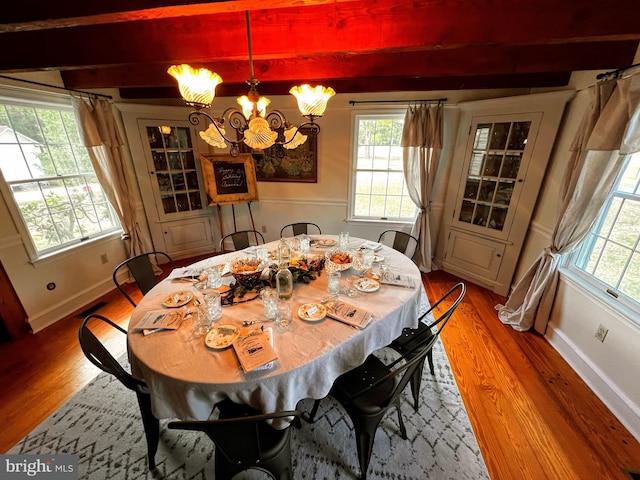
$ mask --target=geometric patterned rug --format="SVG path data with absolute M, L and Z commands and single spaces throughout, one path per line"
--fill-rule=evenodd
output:
M 161 438 L 156 458 L 157 468 L 154 473 L 147 470 L 146 443 L 135 395 L 110 376 L 101 372 L 91 383 L 62 406 L 7 453 L 22 454 L 77 454 L 79 458 L 79 478 L 89 480 L 136 480 L 140 479 L 213 480 L 213 445 L 207 437 L 198 432 L 188 432 L 163 428 L 167 421 L 161 421 Z M 377 430 L 368 474 L 370 479 L 424 480 L 481 480 L 489 477 L 441 342 L 434 346 L 435 375 L 431 375 L 426 364 L 422 382 L 419 413 L 414 411 L 409 387 L 403 394 L 402 412 L 407 430 L 408 440 L 400 438 L 395 409 L 390 409 Z M 330 398 L 322 400 L 314 425 L 303 421 L 301 429 L 292 428 L 292 451 L 294 479 L 325 480 L 358 478 L 359 472 L 355 441 L 350 422 L 337 403 Z M 265 473 L 255 469 L 238 474 L 235 479 L 255 480 L 271 478 Z M 303 400 L 297 408 L 308 412 L 313 404 L 313 400 Z

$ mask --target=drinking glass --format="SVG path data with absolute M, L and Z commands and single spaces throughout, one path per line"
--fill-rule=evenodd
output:
M 310 250 L 310 237 L 306 234 L 302 234 L 298 236 L 299 246 L 299 250 L 301 254 L 308 254 Z
M 343 291 L 347 296 L 352 297 L 356 295 L 357 293 L 355 286 L 356 277 L 350 276 L 348 276 L 343 278 Z
M 339 236 L 338 245 L 341 250 L 346 250 L 349 248 L 350 238 L 349 232 L 340 232 Z
M 327 277 L 327 284 L 328 292 L 333 295 L 336 295 L 340 293 L 340 285 L 341 273 L 338 271 L 327 271 L 326 275 Z
M 218 266 L 212 266 L 214 267 L 207 268 L 205 272 L 207 277 L 207 281 L 206 286 L 213 289 L 220 287 L 222 283 L 221 279 L 220 270 Z
M 265 247 L 257 247 L 255 251 L 256 253 L 256 257 L 263 262 L 267 262 L 268 258 L 268 249 Z
M 374 254 L 374 250 L 369 248 L 366 248 L 362 250 L 362 265 L 363 269 L 369 269 L 372 267 L 373 263 Z
M 279 328 L 283 329 L 287 329 L 290 327 L 292 320 L 292 312 L 290 303 L 287 301 L 279 300 L 277 306 L 277 313 L 276 322 Z
M 206 313 L 211 323 L 221 318 L 222 314 L 221 295 L 217 292 L 208 292 L 203 295 L 204 302 L 206 309 Z
M 277 290 L 267 287 L 262 290 L 261 295 L 261 299 L 263 303 L 265 317 L 272 320 L 277 317 L 278 305 L 278 295 Z
M 206 310 L 202 308 L 198 308 L 196 312 L 192 316 L 193 319 L 194 333 L 197 336 L 201 336 L 206 334 L 211 330 L 212 321 Z

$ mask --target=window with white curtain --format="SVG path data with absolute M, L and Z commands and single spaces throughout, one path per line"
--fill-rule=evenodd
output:
M 401 140 L 405 114 L 396 114 L 364 114 L 355 116 L 355 126 L 352 180 L 350 192 L 349 217 L 353 220 L 373 220 L 414 222 L 417 212 L 416 206 L 409 196 L 404 179 Z
M 7 202 L 14 202 L 9 207 L 14 215 L 16 223 L 23 226 L 31 241 L 27 247 L 36 258 L 75 245 L 92 238 L 121 230 L 119 220 L 100 187 L 86 149 L 80 139 L 73 111 L 68 98 L 62 100 L 57 96 L 50 98 L 44 94 L 38 100 L 0 96 L 0 168 L 4 180 L 2 187 Z
M 591 285 L 605 293 L 614 301 L 628 308 L 640 313 L 640 152 L 628 157 L 614 188 L 594 226 L 573 258 L 570 268 Z

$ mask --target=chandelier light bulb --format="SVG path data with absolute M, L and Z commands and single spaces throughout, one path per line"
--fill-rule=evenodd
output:
M 166 72 L 178 80 L 180 94 L 187 103 L 197 106 L 209 107 L 215 96 L 215 89 L 218 84 L 222 83 L 222 79 L 219 75 L 204 68 L 197 69 L 185 64 L 180 65 L 173 65 Z
M 254 105 L 256 106 L 257 115 L 265 118 L 266 112 L 266 108 L 272 102 L 266 97 L 259 97 L 258 101 L 255 104 L 250 100 L 248 96 L 242 96 L 237 99 L 237 103 L 241 106 L 244 117 L 248 120 L 250 120 L 253 114 L 254 110 Z
M 320 85 L 313 87 L 307 84 L 302 85 L 293 87 L 290 91 L 296 98 L 298 102 L 298 108 L 303 116 L 309 116 L 318 117 L 322 116 L 327 106 L 328 101 L 336 92 L 330 87 L 325 87 Z

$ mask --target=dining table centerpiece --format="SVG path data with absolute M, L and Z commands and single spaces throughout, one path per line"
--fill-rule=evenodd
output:
M 323 256 L 301 256 L 290 259 L 287 268 L 292 273 L 293 279 L 293 283 L 303 283 L 307 284 L 319 277 L 324 266 L 325 260 Z M 277 266 L 272 264 L 271 269 L 270 278 L 275 285 L 275 276 L 277 272 Z

